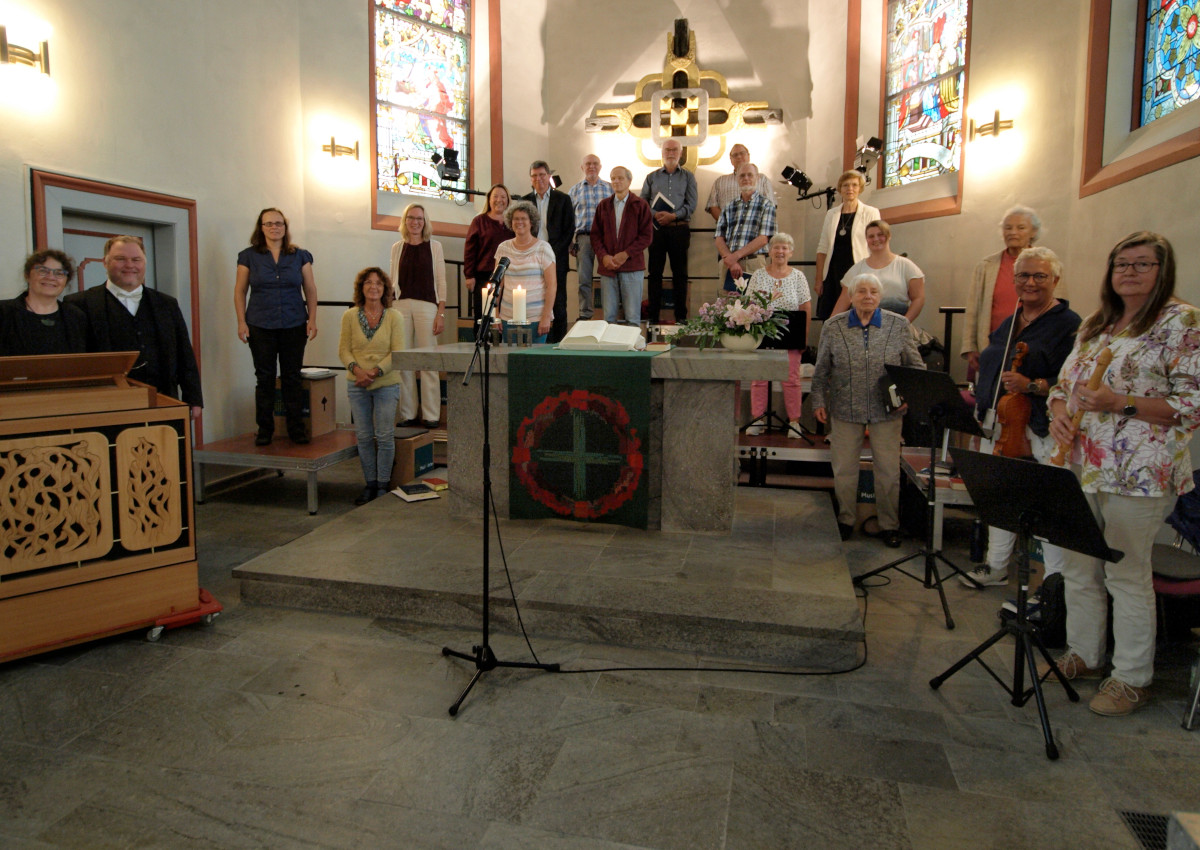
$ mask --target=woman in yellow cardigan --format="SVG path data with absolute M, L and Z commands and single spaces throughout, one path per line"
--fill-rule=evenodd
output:
M 389 309 L 393 299 L 392 283 L 382 268 L 370 267 L 358 272 L 354 284 L 354 306 L 343 313 L 339 343 L 339 356 L 347 370 L 349 400 L 356 430 L 358 452 L 366 485 L 354 504 L 365 504 L 387 490 L 395 453 L 394 431 L 401 375 L 392 365 L 392 352 L 403 349 L 403 318 L 398 311 Z

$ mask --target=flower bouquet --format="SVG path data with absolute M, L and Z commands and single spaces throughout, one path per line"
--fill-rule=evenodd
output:
M 773 310 L 770 293 L 755 290 L 751 292 L 724 293 L 714 301 L 701 306 L 697 316 L 681 326 L 668 339 L 673 343 L 683 336 L 696 336 L 701 350 L 724 338 L 753 337 L 754 343 L 747 348 L 755 348 L 764 337 L 780 338 L 788 325 L 787 312 Z

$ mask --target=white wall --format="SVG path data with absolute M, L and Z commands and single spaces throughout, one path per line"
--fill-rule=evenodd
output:
M 135 0 L 0 0 L 29 8 L 50 23 L 55 104 L 38 114 L 3 107 L 0 147 L 0 298 L 20 291 L 19 265 L 32 240 L 26 172 L 29 166 L 196 199 L 198 206 L 206 439 L 228 436 L 251 428 L 253 377 L 248 352 L 236 341 L 232 305 L 235 254 L 246 245 L 258 209 L 277 205 L 288 214 L 296 241 L 313 251 L 321 297 L 347 300 L 353 273 L 366 265 L 385 264 L 395 234 L 370 229 L 368 22 L 364 0 L 207 0 L 203 3 L 147 3 Z M 528 161 L 547 157 L 569 185 L 579 179 L 578 162 L 590 151 L 599 150 L 606 170 L 619 163 L 634 169 L 636 186 L 649 168 L 638 163 L 629 142 L 586 135 L 582 123 L 596 103 L 628 102 L 638 78 L 660 71 L 674 18 L 687 17 L 698 38 L 700 65 L 726 74 L 735 99 L 762 99 L 783 109 L 785 126 L 741 133 L 755 160 L 775 180 L 783 164 L 795 163 L 822 185 L 841 170 L 845 5 L 821 0 L 613 0 L 600 6 L 577 0 L 502 0 L 504 177 L 514 192 L 526 192 Z M 1093 309 L 1106 251 L 1123 234 L 1138 228 L 1158 229 L 1172 239 L 1180 256 L 1182 296 L 1199 301 L 1195 161 L 1185 162 L 1081 200 L 1078 191 L 1088 15 L 1084 4 L 1059 4 L 1050 16 L 1040 0 L 974 4 L 970 99 L 978 107 L 1000 91 L 1013 90 L 1021 153 L 1006 166 L 975 145 L 968 146 L 962 214 L 897 226 L 893 246 L 910 254 L 928 273 L 930 297 L 921 324 L 940 334 L 939 304 L 962 303 L 972 265 L 1000 245 L 995 225 L 1006 207 L 1019 201 L 1038 208 L 1046 222 L 1045 243 L 1063 256 L 1071 299 L 1081 313 Z M 780 227 L 795 235 L 810 261 L 823 211 L 797 202 L 781 187 Z M 328 307 L 319 316 L 321 333 L 306 359 L 311 363 L 335 363 L 339 308 Z M 363 159 L 333 163 L 318 149 L 330 133 L 361 144 Z M 494 176 L 485 168 L 490 129 L 484 111 L 476 130 L 476 183 L 486 188 Z M 703 275 L 716 266 L 708 234 L 693 239 L 692 269 Z M 438 203 L 435 218 L 467 223 L 479 207 L 475 199 L 468 206 Z M 728 170 L 727 161 L 698 171 L 701 204 L 715 176 Z M 461 257 L 461 239 L 443 239 L 448 258 Z M 476 92 L 487 93 L 487 66 L 477 68 Z M 881 5 L 869 0 L 864 15 Z
M 1193 237 L 1198 221 L 1194 194 L 1199 186 L 1197 160 L 1181 163 L 1080 200 L 1079 195 L 1089 16 L 1087 3 L 1056 4 L 1052 15 L 1041 0 L 1011 0 L 1005 3 L 973 3 L 968 108 L 974 118 L 990 117 L 999 103 L 1003 117 L 1015 119 L 1015 127 L 999 136 L 999 146 L 986 139 L 967 143 L 961 214 L 895 226 L 892 250 L 908 253 L 927 274 L 927 302 L 919 324 L 940 336 L 943 323 L 938 306 L 964 305 L 972 268 L 980 258 L 1002 248 L 997 225 L 1005 209 L 1019 202 L 1037 209 L 1045 224 L 1041 243 L 1056 251 L 1064 263 L 1063 293 L 1082 316 L 1095 309 L 1108 251 L 1122 236 L 1140 228 L 1161 232 L 1173 242 L 1180 263 L 1179 294 L 1190 302 L 1200 301 L 1200 284 L 1193 270 L 1200 266 L 1200 248 Z M 877 99 L 879 22 L 884 4 L 876 0 L 864 0 L 863 87 Z M 840 156 L 841 134 L 812 133 L 809 140 L 810 162 L 823 163 Z M 826 67 L 825 53 L 844 63 L 844 48 L 832 35 L 814 40 L 814 68 Z M 872 129 L 867 117 L 879 115 L 877 102 L 861 104 L 862 133 Z M 820 216 L 815 213 L 808 219 L 809 249 L 814 250 Z M 817 90 L 831 95 L 838 122 L 844 102 L 840 89 Z M 829 4 L 812 2 L 814 28 L 817 8 L 830 17 L 827 23 L 837 26 Z M 961 319 L 957 322 L 951 350 L 958 352 Z M 863 199 L 874 205 L 882 204 L 870 189 Z

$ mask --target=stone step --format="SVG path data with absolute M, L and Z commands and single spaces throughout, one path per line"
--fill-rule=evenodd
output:
M 500 524 L 522 619 L 530 635 L 691 652 L 749 662 L 823 670 L 846 669 L 855 663 L 865 634 L 827 494 L 742 488 L 738 491 L 733 532 L 728 535 L 671 534 L 556 521 L 506 521 Z M 409 504 L 386 496 L 235 569 L 243 600 L 254 603 L 379 616 L 432 625 L 467 627 L 481 623 L 482 555 L 481 523 L 451 518 L 442 501 Z M 494 537 L 490 545 L 490 626 L 498 632 L 518 633 L 519 628 Z

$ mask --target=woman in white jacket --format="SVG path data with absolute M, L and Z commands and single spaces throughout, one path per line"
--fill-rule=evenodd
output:
M 852 265 L 867 257 L 866 226 L 882 217 L 879 210 L 857 200 L 866 185 L 863 174 L 855 170 L 848 170 L 838 178 L 837 188 L 843 203 L 827 211 L 817 248 L 815 288 L 818 295 L 815 317 L 821 320 L 828 318 L 841 293 L 841 279 Z

